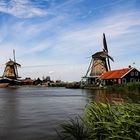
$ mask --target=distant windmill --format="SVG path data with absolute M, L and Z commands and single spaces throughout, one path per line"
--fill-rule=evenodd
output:
M 13 59 L 15 60 L 11 60 L 11 58 L 6 64 L 6 66 L 2 77 L 4 78 L 13 79 L 11 80 L 16 80 L 16 79 L 21 77 L 18 76 L 18 72 L 17 67 L 20 67 L 21 65 L 17 63 L 16 64 L 15 54 L 15 50 L 13 50 Z
M 95 77 L 96 78 L 106 72 L 111 70 L 110 61 L 110 60 L 114 61 L 112 57 L 108 54 L 108 49 L 105 35 L 103 32 L 103 51 L 97 52 L 96 53 L 92 55 L 92 58 L 89 66 L 85 77 L 90 78 L 90 82 L 92 78 L 93 81 L 95 81 Z

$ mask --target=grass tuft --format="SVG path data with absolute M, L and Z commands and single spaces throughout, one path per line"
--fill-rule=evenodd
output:
M 140 105 L 138 104 L 127 103 L 119 104 L 114 104 L 112 105 L 108 104 L 91 102 L 86 108 L 85 110 L 85 114 L 83 118 L 77 117 L 75 119 L 71 119 L 69 123 L 63 124 L 61 126 L 62 130 L 59 134 L 61 135 L 61 139 L 66 140 L 113 140 L 131 140 L 140 139 Z

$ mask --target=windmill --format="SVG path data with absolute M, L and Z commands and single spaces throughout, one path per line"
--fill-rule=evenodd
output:
M 16 80 L 21 77 L 18 76 L 18 72 L 17 67 L 18 67 L 22 66 L 16 62 L 15 55 L 15 50 L 13 50 L 13 60 L 10 59 L 6 64 L 6 66 L 2 77 L 7 79 Z
M 104 32 L 103 35 L 103 51 L 97 52 L 96 53 L 92 55 L 92 58 L 86 74 L 85 79 L 86 77 L 89 82 L 87 83 L 91 83 L 95 82 L 98 77 L 104 73 L 111 70 L 110 61 L 110 60 L 114 61 L 112 57 L 109 55 L 108 50 L 106 39 Z

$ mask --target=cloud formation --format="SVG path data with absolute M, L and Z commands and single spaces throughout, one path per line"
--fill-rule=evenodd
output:
M 134 62 L 135 62 L 138 67 L 140 65 L 139 58 L 140 60 L 139 54 L 140 50 L 138 46 L 139 46 L 140 26 L 140 18 L 139 20 L 140 13 L 139 8 L 136 8 L 135 1 L 127 2 L 127 3 L 122 0 L 115 2 L 113 0 L 109 3 L 104 1 L 103 3 L 96 1 L 89 0 L 88 2 L 85 0 L 69 0 L 64 2 L 63 0 L 58 3 L 57 0 L 52 1 L 48 0 L 37 1 L 25 0 L 14 0 L 9 2 L 9 4 L 3 1 L 0 1 L 0 11 L 6 13 L 16 16 L 18 19 L 13 18 L 11 15 L 9 20 L 5 17 L 0 17 L 2 21 L 0 25 L 0 43 L 1 53 L 0 51 L 1 58 L 0 62 L 1 64 L 6 61 L 10 57 L 12 57 L 12 49 L 15 48 L 17 53 L 17 58 L 23 67 L 20 71 L 21 76 L 24 77 L 28 76 L 35 77 L 37 76 L 40 77 L 51 74 L 54 79 L 60 78 L 63 80 L 79 80 L 85 74 L 90 61 L 90 59 L 85 58 L 90 56 L 97 51 L 102 50 L 102 35 L 104 31 L 106 33 L 107 41 L 110 55 L 114 56 L 115 62 L 111 63 L 113 68 L 119 68 L 126 67 Z M 27 66 L 30 65 L 49 65 L 45 67 L 25 69 L 24 66 Z M 5 9 L 7 6 L 10 10 Z M 40 13 L 34 11 L 35 8 L 35 11 L 40 11 Z M 18 8 L 16 12 L 16 6 Z M 50 73 L 51 70 L 54 73 Z
M 1 0 L 0 3 L 0 11 L 3 12 L 10 14 L 19 18 L 29 18 L 37 16 L 43 16 L 47 14 L 47 12 L 46 11 L 42 9 L 37 7 L 30 2 L 30 0 L 8 0 L 10 1 Z

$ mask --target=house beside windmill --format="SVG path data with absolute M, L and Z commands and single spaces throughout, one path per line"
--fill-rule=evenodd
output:
M 140 82 L 140 70 L 139 72 L 136 68 L 132 68 L 130 65 L 128 68 L 126 68 L 115 70 L 109 71 L 101 75 L 98 79 L 99 79 L 103 82 L 100 82 L 104 85 L 108 85 L 119 84 L 125 84 L 131 82 Z
M 103 50 L 92 55 L 92 58 L 86 74 L 83 78 L 82 76 L 82 80 L 86 80 L 86 85 L 97 85 L 98 83 L 98 77 L 107 72 L 111 70 L 110 61 L 110 60 L 114 61 L 113 58 L 109 55 L 108 50 L 106 39 L 104 32 L 103 35 Z

